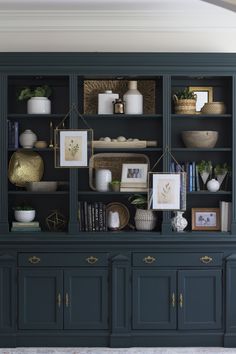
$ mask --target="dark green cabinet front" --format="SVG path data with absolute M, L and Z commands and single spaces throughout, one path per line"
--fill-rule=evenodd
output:
M 25 269 L 19 271 L 19 329 L 106 329 L 108 326 L 108 273 L 106 270 L 94 269 L 73 269 L 69 270 L 35 269 Z
M 222 270 L 183 270 L 178 273 L 179 302 L 178 319 L 178 325 L 180 329 L 218 329 L 222 327 Z
M 19 329 L 61 329 L 63 326 L 63 306 L 62 302 L 63 280 L 63 272 L 59 270 L 39 269 L 27 269 L 19 271 Z
M 0 256 L 0 328 L 0 332 L 5 332 L 13 330 L 15 321 L 14 322 L 15 310 L 15 268 L 12 264 L 6 263 L 5 259 L 9 256 L 2 255 L 4 256 Z M 1 262 L 2 258 L 4 262 Z
M 108 328 L 108 274 L 107 270 L 97 269 L 83 269 L 79 270 L 69 270 L 64 272 L 64 288 L 65 310 L 64 329 L 104 329 Z
M 133 270 L 133 329 L 172 329 L 176 328 L 175 300 L 176 282 L 176 271 L 147 269 L 143 270 Z
M 204 329 L 218 329 L 222 327 L 222 274 L 221 270 L 170 270 L 145 269 L 133 270 L 133 329 L 195 329 L 199 330 Z

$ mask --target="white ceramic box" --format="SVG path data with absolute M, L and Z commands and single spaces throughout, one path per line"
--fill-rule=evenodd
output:
M 119 98 L 119 94 L 113 93 L 109 90 L 107 90 L 103 93 L 98 94 L 98 114 L 113 114 L 113 102 L 114 100 Z

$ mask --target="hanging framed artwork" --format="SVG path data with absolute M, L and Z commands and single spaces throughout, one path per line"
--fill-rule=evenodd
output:
M 148 208 L 154 210 L 186 210 L 186 172 L 174 173 L 162 173 L 150 172 L 149 175 L 148 198 Z
M 55 129 L 54 133 L 55 149 L 54 147 L 55 155 L 55 168 L 84 168 L 88 167 L 90 158 L 93 152 L 92 148 L 93 134 L 93 129 Z

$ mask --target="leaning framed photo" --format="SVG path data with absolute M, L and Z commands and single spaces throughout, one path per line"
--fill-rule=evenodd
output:
M 216 231 L 220 230 L 220 209 L 218 208 L 192 208 L 192 230 L 211 231 Z
M 192 91 L 196 96 L 196 112 L 200 112 L 205 103 L 212 102 L 213 100 L 213 87 L 204 86 L 202 87 L 190 86 L 188 91 Z
M 54 138 L 55 144 L 55 167 L 62 168 L 75 168 L 88 167 L 89 163 L 89 159 L 92 155 L 92 147 L 93 133 L 92 129 L 83 130 L 69 129 L 56 129 Z
M 149 175 L 148 198 L 148 208 L 155 210 L 184 210 L 186 207 L 186 173 L 158 173 L 150 172 Z
M 122 165 L 121 182 L 120 191 L 132 191 L 136 192 L 147 191 L 147 182 L 148 168 L 148 164 L 143 163 L 139 164 L 135 163 L 126 163 Z

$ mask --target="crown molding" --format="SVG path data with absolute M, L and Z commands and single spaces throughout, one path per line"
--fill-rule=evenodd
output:
M 55 10 L 32 10 L 28 11 L 18 10 L 14 11 L 6 10 L 0 12 L 0 32 L 50 32 L 71 31 L 75 32 L 82 31 L 105 31 L 132 32 L 136 31 L 149 32 L 199 32 L 210 31 L 214 32 L 225 31 L 236 31 L 236 23 L 234 14 L 223 15 L 219 17 L 212 15 L 181 10 L 179 11 L 131 11 L 101 11 Z

